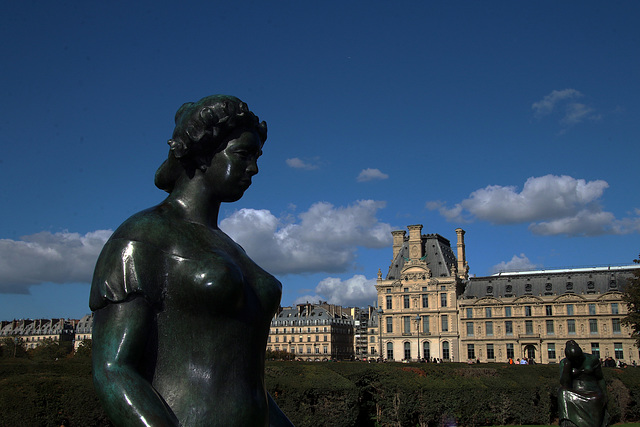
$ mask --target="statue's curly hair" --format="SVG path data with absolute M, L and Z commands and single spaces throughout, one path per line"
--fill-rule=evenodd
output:
M 237 129 L 245 129 L 257 132 L 263 145 L 267 138 L 267 127 L 266 122 L 260 122 L 258 117 L 248 109 L 248 105 L 236 97 L 225 95 L 213 95 L 204 98 L 197 102 L 188 102 L 182 105 L 176 113 L 175 118 L 176 125 L 172 137 L 168 142 L 170 146 L 170 151 L 167 159 L 158 169 L 155 176 L 155 185 L 160 189 L 171 192 L 180 174 L 184 169 L 189 177 L 193 177 L 196 169 L 206 170 L 214 154 L 224 148 L 223 143 L 230 133 Z

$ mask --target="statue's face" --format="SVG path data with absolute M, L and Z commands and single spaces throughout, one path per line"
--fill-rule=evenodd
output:
M 565 350 L 565 354 L 567 358 L 574 360 L 579 359 L 582 355 L 583 353 L 581 349 L 578 344 L 572 341 L 572 342 L 567 343 Z
M 215 154 L 205 173 L 206 181 L 216 200 L 223 202 L 231 202 L 239 200 L 251 184 L 251 177 L 258 173 L 257 159 L 262 154 L 261 141 L 256 131 L 237 131 L 232 133 L 224 149 Z

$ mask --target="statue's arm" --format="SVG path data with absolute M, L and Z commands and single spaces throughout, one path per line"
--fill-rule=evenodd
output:
M 95 312 L 94 317 L 92 353 L 94 385 L 105 410 L 114 423 L 119 426 L 179 426 L 178 420 L 165 402 L 148 381 L 144 379 L 137 369 L 138 364 L 143 354 L 153 322 L 153 311 L 144 298 L 139 295 L 125 302 L 108 304 Z
M 269 423 L 270 427 L 293 427 L 292 423 L 286 416 L 278 406 L 270 394 L 267 394 L 268 398 L 269 408 Z

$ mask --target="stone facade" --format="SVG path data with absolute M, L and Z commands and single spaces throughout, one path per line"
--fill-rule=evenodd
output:
M 378 351 L 386 360 L 409 360 L 439 358 L 446 360 L 459 360 L 460 339 L 458 313 L 458 296 L 462 293 L 467 276 L 468 266 L 465 259 L 464 244 L 464 230 L 458 229 L 458 260 L 455 255 L 448 240 L 437 234 L 421 235 L 422 225 L 408 226 L 409 236 L 403 231 L 393 231 L 393 259 L 387 275 L 383 280 L 380 270 L 376 286 L 378 298 L 380 322 Z
M 585 352 L 597 354 L 602 358 L 610 357 L 630 363 L 638 360 L 638 351 L 631 336 L 631 330 L 620 323 L 627 312 L 626 304 L 622 300 L 622 291 L 627 279 L 632 276 L 635 266 L 537 271 L 513 273 L 502 273 L 498 275 L 471 279 L 459 302 L 461 328 L 461 353 L 465 358 L 501 362 L 525 358 L 540 363 L 558 363 L 564 356 L 563 351 L 567 340 L 575 340 Z
M 354 320 L 349 314 L 348 310 L 342 307 L 325 304 L 307 304 L 300 304 L 295 307 L 285 307 L 279 310 L 272 320 L 267 345 L 267 350 L 288 352 L 295 355 L 296 359 L 312 361 L 349 360 L 354 358 Z
M 465 252 L 464 231 L 457 228 L 456 257 L 448 239 L 436 234 L 421 235 L 422 225 L 411 225 L 407 236 L 405 231 L 393 231 L 393 259 L 386 278 L 379 271 L 376 285 L 381 328 L 370 333 L 378 332 L 378 352 L 387 360 L 441 359 L 447 361 L 479 360 L 483 362 L 503 362 L 525 358 L 540 363 L 557 363 L 562 358 L 566 340 L 577 340 L 585 352 L 599 354 L 603 359 L 609 356 L 630 363 L 640 358 L 630 330 L 619 323 L 626 313 L 626 306 L 621 299 L 624 286 L 637 266 L 555 270 L 506 273 L 485 277 L 469 277 Z

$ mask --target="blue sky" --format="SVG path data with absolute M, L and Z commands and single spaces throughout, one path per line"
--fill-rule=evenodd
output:
M 628 264 L 639 254 L 640 194 L 637 190 L 640 123 L 640 4 L 636 2 L 547 1 L 365 2 L 67 2 L 22 1 L 3 4 L 0 74 L 0 167 L 2 219 L 0 223 L 0 318 L 79 317 L 87 313 L 89 282 L 99 250 L 112 231 L 131 214 L 161 202 L 165 194 L 153 186 L 153 175 L 167 155 L 175 111 L 182 103 L 220 92 L 238 96 L 269 125 L 269 135 L 254 183 L 241 201 L 222 206 L 220 227 L 242 244 L 252 258 L 284 282 L 283 305 L 320 299 L 347 305 L 369 305 L 376 299 L 373 284 L 379 268 L 385 275 L 391 260 L 391 230 L 423 223 L 423 233 L 438 233 L 455 243 L 455 228 L 464 228 L 470 273 L 481 277 L 500 269 L 544 268 Z

